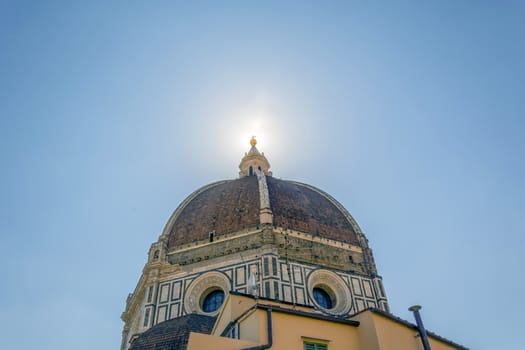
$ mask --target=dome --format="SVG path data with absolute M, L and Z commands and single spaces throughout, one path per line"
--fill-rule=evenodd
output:
M 221 313 L 222 306 L 232 292 L 298 305 L 305 305 L 325 314 L 341 317 L 372 307 L 388 310 L 385 292 L 366 238 L 348 211 L 330 195 L 311 185 L 273 177 L 268 160 L 256 147 L 257 141 L 252 137 L 250 151 L 245 153 L 239 165 L 239 178 L 215 182 L 199 188 L 182 201 L 170 218 L 158 240 L 150 246 L 147 262 L 134 292 L 128 297 L 122 318 L 125 323 L 121 350 L 166 349 L 169 337 L 175 337 L 172 343 L 187 343 L 188 325 L 211 321 Z
M 217 237 L 247 229 L 255 228 L 262 224 L 260 213 L 262 208 L 260 179 L 256 176 L 246 176 L 238 179 L 218 182 L 204 187 L 196 191 L 185 199 L 169 220 L 164 232 L 167 237 L 167 244 L 168 250 L 180 245 L 210 239 L 210 233 Z M 355 245 L 359 245 L 358 234 L 359 228 L 348 212 L 333 198 L 315 187 L 296 182 L 278 179 L 268 176 L 264 176 L 270 210 L 273 216 L 273 226 L 305 233 Z

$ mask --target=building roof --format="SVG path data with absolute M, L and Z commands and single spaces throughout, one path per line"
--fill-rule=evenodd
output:
M 194 332 L 210 334 L 213 328 L 216 318 L 208 316 L 195 314 L 190 314 L 159 323 L 137 337 L 132 343 L 129 350 L 185 350 L 188 342 L 190 332 Z
M 388 312 L 386 312 L 377 308 L 369 308 L 358 313 L 355 315 L 365 312 L 369 311 L 375 314 L 377 314 L 410 328 L 416 330 L 418 329 L 417 325 L 405 320 L 398 317 Z M 427 335 L 440 341 L 455 347 L 459 350 L 469 350 L 469 348 L 454 342 L 437 334 L 432 332 L 425 328 Z
M 343 242 L 358 245 L 358 240 L 356 230 L 353 226 L 353 220 L 342 206 L 324 192 L 314 187 L 295 182 L 276 179 L 268 176 L 267 180 L 271 207 L 273 212 L 274 224 L 278 226 L 312 234 L 323 237 Z
M 368 308 L 349 317 L 343 318 L 330 315 L 316 313 L 312 306 L 286 302 L 269 298 L 257 297 L 257 298 L 250 294 L 231 291 L 230 294 L 259 300 L 259 302 L 253 307 L 263 309 L 271 309 L 275 311 L 280 312 L 317 319 L 354 326 L 359 326 L 360 322 L 352 319 L 356 316 L 363 313 L 370 312 L 381 316 L 412 329 L 417 330 L 417 326 L 410 322 L 400 318 L 390 313 L 377 308 Z M 469 348 L 452 341 L 426 329 L 428 336 L 457 348 L 459 350 L 469 350 Z M 290 307 L 296 305 L 301 307 L 310 309 L 313 311 L 301 311 Z M 264 301 L 275 303 L 278 305 L 272 304 L 265 304 L 260 302 L 262 301 Z
M 332 315 L 316 313 L 314 312 L 309 312 L 292 309 L 268 304 L 256 304 L 256 308 L 267 310 L 270 309 L 273 311 L 305 317 L 312 319 L 316 319 L 331 322 L 344 324 L 357 327 L 361 322 L 345 318 L 337 317 Z
M 239 179 L 221 181 L 207 185 L 194 192 L 183 201 L 169 219 L 162 236 L 166 239 L 168 251 L 179 246 L 205 240 L 212 240 L 221 236 L 245 230 L 257 229 L 261 224 L 270 224 L 274 226 L 358 246 L 367 245 L 358 225 L 345 208 L 328 194 L 312 186 L 306 184 L 274 178 L 269 170 L 270 165 L 264 154 L 259 152 L 255 146 L 257 142 L 254 137 L 250 140 L 251 150 L 241 159 Z
M 167 229 L 169 233 L 168 238 L 168 249 L 179 245 L 209 238 L 210 232 L 214 232 L 218 235 L 239 231 L 246 228 L 255 227 L 259 224 L 259 202 L 257 177 L 250 176 L 228 181 L 220 182 L 203 188 L 197 191 L 181 204 L 180 208 L 172 215 L 177 216 L 173 222 L 169 221 Z
M 169 220 L 165 230 L 168 235 L 168 249 L 184 244 L 207 239 L 212 231 L 216 237 L 226 234 L 256 227 L 260 224 L 260 194 L 257 176 L 246 176 L 235 180 L 223 181 L 203 187 L 192 194 L 182 203 Z M 358 245 L 355 223 L 343 207 L 327 194 L 312 186 L 290 181 L 282 180 L 266 176 L 270 206 L 272 211 L 275 226 L 294 230 L 351 244 Z

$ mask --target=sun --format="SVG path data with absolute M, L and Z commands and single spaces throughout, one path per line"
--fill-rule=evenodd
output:
M 266 131 L 266 127 L 263 119 L 261 118 L 248 119 L 249 120 L 241 125 L 242 130 L 238 133 L 239 137 L 238 144 L 244 148 L 249 145 L 251 145 L 252 138 L 255 138 L 257 146 L 264 145 L 268 140 L 268 135 Z

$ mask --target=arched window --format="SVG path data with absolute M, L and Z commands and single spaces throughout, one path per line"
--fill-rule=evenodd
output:
M 159 256 L 159 250 L 156 250 L 154 253 L 153 259 L 156 260 L 158 260 Z
M 206 295 L 202 303 L 202 310 L 207 313 L 216 311 L 220 308 L 224 300 L 225 295 L 223 291 L 219 289 L 220 290 L 215 290 Z
M 330 296 L 324 289 L 317 287 L 313 289 L 313 296 L 318 305 L 325 309 L 332 309 L 333 305 L 332 300 Z

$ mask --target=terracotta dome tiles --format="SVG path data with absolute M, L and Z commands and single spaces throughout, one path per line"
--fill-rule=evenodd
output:
M 288 181 L 278 180 L 268 176 L 268 186 L 270 197 L 270 201 L 274 218 L 274 225 L 289 229 L 305 232 L 327 238 L 352 244 L 358 244 L 357 236 L 350 223 L 343 213 L 331 202 L 322 194 L 302 185 Z
M 254 227 L 260 224 L 259 209 L 259 190 L 256 176 L 247 176 L 238 179 L 220 183 L 207 189 L 195 196 L 182 210 L 169 230 L 168 249 L 180 245 L 202 240 L 209 239 L 210 232 L 214 232 L 214 237 Z M 308 186 L 267 176 L 268 190 L 274 225 L 284 228 L 304 232 L 342 242 L 358 245 L 357 235 L 344 213 L 338 208 L 320 191 L 316 191 Z
M 211 231 L 217 236 L 259 225 L 259 199 L 257 179 L 252 176 L 222 183 L 210 188 L 199 194 L 185 206 L 172 227 L 169 235 L 168 248 L 208 238 Z

